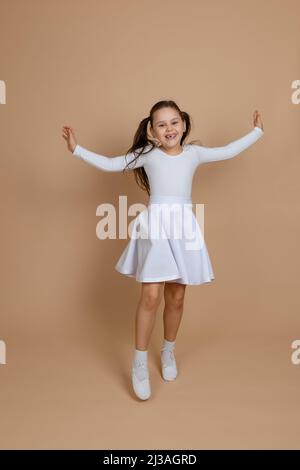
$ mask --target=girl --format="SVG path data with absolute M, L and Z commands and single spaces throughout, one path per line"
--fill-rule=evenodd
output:
M 178 214 L 173 208 L 175 202 L 178 207 L 188 206 L 183 215 L 183 224 L 187 227 L 191 221 L 196 227 L 196 236 L 197 248 L 192 250 L 187 249 L 187 236 L 177 239 L 169 235 L 164 239 L 132 237 L 115 266 L 116 270 L 141 282 L 141 294 L 136 311 L 135 330 L 135 347 L 131 373 L 132 383 L 135 394 L 142 400 L 148 399 L 151 395 L 148 366 L 148 348 L 155 319 L 155 315 L 163 294 L 165 303 L 163 315 L 164 338 L 161 350 L 161 369 L 163 378 L 168 381 L 174 380 L 178 373 L 174 354 L 175 342 L 182 316 L 186 285 L 198 285 L 211 282 L 215 279 L 208 252 L 201 231 L 191 207 L 192 180 L 197 167 L 204 163 L 224 160 L 236 156 L 256 142 L 264 133 L 260 114 L 255 110 L 253 117 L 254 128 L 244 136 L 222 147 L 208 148 L 194 142 L 184 143 L 191 130 L 191 122 L 189 114 L 181 110 L 173 100 L 157 102 L 152 108 L 149 115 L 141 121 L 135 134 L 133 144 L 125 155 L 110 158 L 88 150 L 77 143 L 73 128 L 69 126 L 63 126 L 63 137 L 73 155 L 104 171 L 122 171 L 133 169 L 136 182 L 142 189 L 147 191 L 149 198 L 147 210 L 140 213 L 134 221 L 132 234 L 137 235 L 139 226 L 147 224 L 149 215 L 154 226 L 158 225 L 157 207 L 161 207 L 162 227 L 165 234 L 167 226 L 167 216 L 171 218 L 175 226 L 179 226 Z

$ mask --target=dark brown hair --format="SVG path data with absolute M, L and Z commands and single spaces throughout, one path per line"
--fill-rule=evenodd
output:
M 131 163 L 136 161 L 142 153 L 145 154 L 150 152 L 156 145 L 148 139 L 147 129 L 149 121 L 152 127 L 153 125 L 153 121 L 154 113 L 161 108 L 169 107 L 176 110 L 186 124 L 186 129 L 183 134 L 180 143 L 182 146 L 191 129 L 191 119 L 188 113 L 180 110 L 177 104 L 172 100 L 163 100 L 154 104 L 151 109 L 149 116 L 143 119 L 140 123 L 135 133 L 133 143 L 126 154 L 133 153 L 135 156 Z M 147 175 L 145 169 L 142 167 L 133 169 L 135 180 L 142 189 L 147 191 L 148 195 L 150 195 L 150 187 Z M 144 152 L 145 148 L 151 145 L 148 151 Z M 129 164 L 129 162 L 123 170 L 123 173 Z M 193 141 L 188 144 L 194 143 L 198 141 Z

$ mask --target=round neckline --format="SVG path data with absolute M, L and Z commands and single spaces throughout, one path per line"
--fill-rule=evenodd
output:
M 181 157 L 184 153 L 186 149 L 187 145 L 188 144 L 183 144 L 182 147 L 183 147 L 182 152 L 178 153 L 180 154 L 174 155 L 170 155 L 166 153 L 166 152 L 162 150 L 158 147 L 156 147 L 156 151 L 157 149 L 160 153 L 169 158 L 176 158 Z

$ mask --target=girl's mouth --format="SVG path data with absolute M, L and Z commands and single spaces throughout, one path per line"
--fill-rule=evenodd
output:
M 176 136 L 176 134 L 170 134 L 172 135 L 167 135 L 166 138 L 168 140 L 173 140 Z

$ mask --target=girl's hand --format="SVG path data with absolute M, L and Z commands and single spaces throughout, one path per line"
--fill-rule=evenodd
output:
M 261 116 L 259 112 L 257 111 L 259 110 L 255 110 L 253 117 L 254 126 L 261 128 L 263 130 L 264 130 L 263 125 L 261 118 Z
M 62 131 L 63 131 L 62 136 L 66 141 L 67 143 L 68 149 L 73 153 L 77 144 L 74 131 L 72 127 L 68 126 L 63 126 Z

